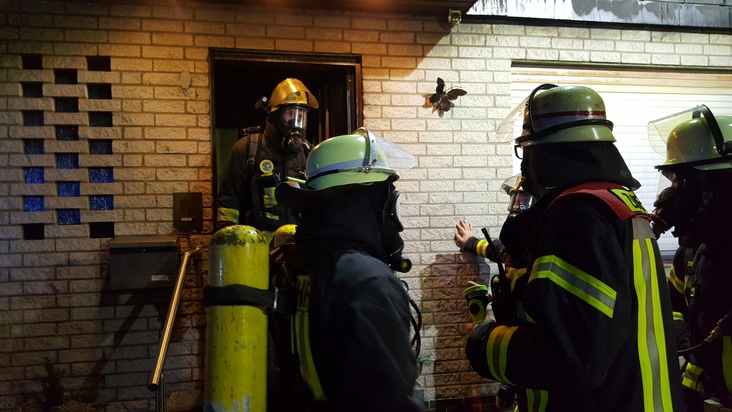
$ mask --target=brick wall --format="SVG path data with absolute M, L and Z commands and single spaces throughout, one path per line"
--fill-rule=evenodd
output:
M 405 225 L 406 252 L 416 266 L 404 277 L 424 312 L 423 355 L 431 360 L 418 383 L 430 405 L 461 405 L 462 399 L 491 394 L 495 388 L 472 373 L 463 357 L 466 315 L 460 293 L 468 279 L 490 274 L 485 262 L 455 253 L 451 229 L 461 216 L 497 234 L 505 212 L 504 200 L 494 190 L 511 172 L 511 148 L 489 143 L 489 133 L 508 111 L 512 59 L 551 62 L 732 67 L 732 35 L 503 25 L 449 25 L 430 17 L 274 9 L 205 3 L 172 7 L 163 2 L 106 2 L 87 3 L 7 0 L 0 3 L 0 391 L 0 410 L 12 410 L 40 396 L 52 364 L 66 393 L 106 406 L 108 410 L 151 410 L 155 402 L 148 389 L 170 291 L 152 289 L 134 293 L 111 292 L 107 272 L 110 236 L 173 234 L 172 217 L 173 192 L 203 192 L 205 231 L 211 232 L 211 133 L 208 49 L 213 47 L 297 52 L 350 53 L 363 55 L 364 125 L 415 154 L 419 163 L 399 181 Z M 168 392 L 203 390 L 205 313 L 200 301 L 208 267 L 205 260 L 190 267 L 165 367 Z M 426 95 L 434 92 L 437 76 L 468 91 L 442 119 L 423 106 Z M 207 246 L 207 234 L 179 237 L 182 250 Z

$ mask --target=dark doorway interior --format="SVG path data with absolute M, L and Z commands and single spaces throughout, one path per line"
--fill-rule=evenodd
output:
M 223 170 L 229 151 L 236 140 L 241 137 L 243 128 L 265 124 L 266 111 L 254 107 L 263 95 L 269 98 L 274 87 L 285 78 L 293 77 L 302 81 L 318 100 L 320 108 L 309 116 L 307 135 L 309 141 L 314 145 L 330 137 L 349 133 L 362 125 L 362 101 L 361 57 L 357 55 L 275 53 L 258 51 L 230 50 L 212 50 L 210 54 L 212 93 L 212 123 L 213 185 L 215 198 L 220 174 Z

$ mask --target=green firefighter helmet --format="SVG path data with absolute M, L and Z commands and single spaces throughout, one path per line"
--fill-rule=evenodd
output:
M 333 137 L 318 144 L 308 156 L 306 168 L 307 179 L 303 187 L 292 183 L 283 183 L 277 186 L 275 196 L 278 202 L 295 206 L 301 205 L 310 198 L 328 196 L 350 186 L 354 185 L 397 180 L 399 176 L 398 171 L 412 167 L 415 162 L 414 156 L 395 145 L 388 142 L 365 128 L 359 128 L 350 134 Z
M 293 105 L 305 106 L 316 110 L 319 106 L 317 99 L 315 97 L 300 80 L 293 78 L 287 78 L 279 83 L 274 89 L 268 103 L 270 112 L 273 112 L 284 106 Z
M 702 105 L 650 123 L 649 131 L 655 133 L 648 138 L 658 140 L 658 134 L 670 128 L 665 140 L 665 162 L 655 167 L 661 171 L 672 170 L 682 167 L 692 167 L 698 170 L 712 170 L 732 168 L 732 158 L 730 154 L 732 147 L 732 116 L 723 116 L 715 117 L 707 106 Z
M 510 113 L 497 127 L 498 140 L 503 141 L 513 140 L 522 147 L 545 144 L 601 141 L 616 142 L 612 133 L 613 123 L 607 119 L 604 101 L 593 89 L 583 86 L 559 86 L 552 84 L 542 84 L 534 89 L 531 94 Z M 518 129 L 520 134 L 516 137 Z

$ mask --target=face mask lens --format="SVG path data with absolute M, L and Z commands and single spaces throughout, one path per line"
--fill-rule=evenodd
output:
M 397 227 L 399 232 L 403 231 L 403 226 L 401 222 L 400 215 L 400 201 L 399 199 L 400 195 L 399 191 L 394 190 L 389 196 L 387 200 L 386 206 L 384 210 L 384 216 L 385 220 L 390 219 L 395 223 Z
M 508 209 L 510 215 L 517 215 L 524 212 L 534 204 L 536 200 L 535 197 L 527 193 L 522 190 L 515 190 L 511 195 L 510 201 Z
M 285 125 L 297 129 L 305 129 L 307 126 L 307 111 L 305 108 L 297 106 L 291 106 L 289 107 L 285 107 L 281 112 L 281 122 Z

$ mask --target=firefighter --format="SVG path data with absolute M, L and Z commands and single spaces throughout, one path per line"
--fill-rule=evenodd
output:
M 309 144 L 306 138 L 307 120 L 311 111 L 318 108 L 318 100 L 299 79 L 287 78 L 275 87 L 269 100 L 263 97 L 257 105 L 268 111 L 264 131 L 260 128 L 246 129 L 245 135 L 235 143 L 230 153 L 227 165 L 220 182 L 217 200 L 216 230 L 235 224 L 243 224 L 255 227 L 269 236 L 281 225 L 296 223 L 296 216 L 292 210 L 278 204 L 273 194 L 276 186 L 289 178 L 304 179 L 307 154 L 309 150 Z
M 329 411 L 391 411 L 395 412 L 424 411 L 424 404 L 413 395 L 417 374 L 417 361 L 410 342 L 410 324 L 412 319 L 407 291 L 393 270 L 406 271 L 412 266 L 402 256 L 403 243 L 399 233 L 403 230 L 398 213 L 397 203 L 399 196 L 393 182 L 398 179 L 397 168 L 411 167 L 414 157 L 365 129 L 361 128 L 352 134 L 329 138 L 314 148 L 307 161 L 307 181 L 303 186 L 285 183 L 278 186 L 276 194 L 280 202 L 296 208 L 302 215 L 295 234 L 295 245 L 304 259 L 305 269 L 298 270 L 297 274 L 310 273 L 311 277 L 298 276 L 301 292 L 299 314 L 307 313 L 307 320 L 297 325 L 301 371 L 317 402 L 315 409 Z
M 673 235 L 678 239 L 679 247 L 675 254 L 669 276 L 669 286 L 679 349 L 685 360 L 682 381 L 686 410 L 690 412 L 732 410 L 732 302 L 732 274 L 726 254 L 732 249 L 732 222 L 727 218 L 732 206 L 732 116 L 716 116 L 704 105 L 651 122 L 651 141 L 653 147 L 665 146 L 665 162 L 656 167 L 667 181 L 661 186 L 654 213 L 654 222 L 660 233 L 673 227 Z M 666 143 L 657 145 L 660 138 Z
M 522 133 L 515 140 L 515 151 L 521 159 L 522 190 L 538 199 L 532 207 L 504 223 L 500 236 L 509 256 L 525 256 L 529 277 L 522 300 L 525 317 L 517 326 L 499 325 L 490 321 L 479 323 L 467 338 L 466 354 L 473 369 L 479 374 L 517 387 L 519 411 L 681 411 L 682 405 L 676 345 L 672 326 L 671 307 L 660 253 L 645 210 L 632 191 L 639 186 L 613 143 L 612 123 L 606 119 L 604 102 L 594 90 L 579 86 L 545 85 L 538 86 L 504 123 L 497 130 L 513 130 L 514 116 L 521 116 Z
M 493 313 L 493 320 L 502 325 L 518 326 L 518 320 L 524 316 L 521 301 L 528 278 L 525 264 L 520 257 L 510 257 L 499 239 L 479 239 L 474 236 L 473 226 L 466 219 L 460 219 L 456 225 L 454 236 L 455 243 L 461 251 L 474 254 L 492 261 L 498 265 L 504 265 L 506 276 L 505 280 L 492 276 L 491 289 L 497 289 L 508 288 L 509 292 L 503 296 L 490 296 L 492 309 L 504 308 L 503 315 L 499 309 L 497 316 L 495 309 Z M 536 200 L 533 196 L 521 190 L 521 175 L 515 175 L 505 180 L 501 186 L 501 191 L 510 196 L 507 219 L 512 219 L 532 206 Z M 496 396 L 496 407 L 503 408 L 514 406 L 516 399 L 515 388 L 505 383 L 500 383 Z M 504 286 L 497 286 L 494 281 L 504 281 L 508 284 Z M 469 287 L 476 285 L 478 283 L 470 281 Z

